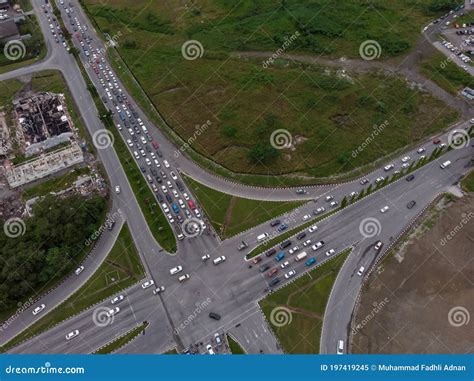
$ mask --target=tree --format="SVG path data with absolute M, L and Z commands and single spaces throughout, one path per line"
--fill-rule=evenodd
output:
M 248 154 L 248 158 L 251 163 L 260 164 L 266 163 L 275 158 L 279 156 L 279 151 L 269 144 L 265 144 L 260 142 L 254 145 L 250 150 Z

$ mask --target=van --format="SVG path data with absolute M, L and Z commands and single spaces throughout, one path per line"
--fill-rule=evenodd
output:
M 451 163 L 452 162 L 448 160 L 448 161 L 443 162 L 440 166 L 443 170 L 444 169 L 450 165 Z
M 257 236 L 257 242 L 261 242 L 269 238 L 269 234 L 267 233 L 263 233 Z
M 296 261 L 299 261 L 303 259 L 307 256 L 307 253 L 305 252 L 301 252 L 303 253 L 299 253 L 295 258 Z

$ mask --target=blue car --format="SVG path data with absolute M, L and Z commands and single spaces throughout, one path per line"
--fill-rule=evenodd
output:
M 285 224 L 281 224 L 278 228 L 277 230 L 281 232 L 287 229 L 288 227 L 289 226 Z
M 310 266 L 316 263 L 316 259 L 314 257 L 309 259 L 305 262 L 306 267 L 307 266 Z
M 275 258 L 276 261 L 280 261 L 285 257 L 285 253 L 282 251 L 281 250 Z
M 177 214 L 179 214 L 180 210 L 178 206 L 177 205 L 173 203 L 172 206 L 173 211 Z

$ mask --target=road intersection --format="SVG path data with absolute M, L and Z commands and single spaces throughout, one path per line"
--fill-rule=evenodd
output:
M 165 285 L 167 291 L 157 295 L 137 284 L 123 292 L 125 299 L 121 304 L 121 312 L 107 325 L 96 324 L 93 320 L 94 312 L 98 307 L 111 305 L 109 299 L 77 315 L 13 348 L 10 353 L 90 353 L 144 321 L 151 323 L 144 334 L 119 351 L 123 353 L 161 353 L 174 346 L 180 351 L 190 349 L 205 353 L 205 344 L 212 342 L 215 333 L 231 332 L 249 353 L 282 353 L 258 307 L 258 301 L 265 296 L 269 278 L 254 265 L 244 260 L 244 255 L 258 245 L 257 236 L 263 233 L 277 234 L 267 222 L 222 242 L 213 234 L 205 234 L 179 241 L 177 255 L 169 255 L 161 249 L 150 231 L 118 158 L 112 146 L 97 150 L 111 183 L 120 186 L 121 193 L 114 196 L 113 211 L 120 211 L 121 221 L 112 232 L 106 232 L 85 264 L 85 273 L 67 278 L 61 288 L 42 297 L 40 301 L 48 306 L 46 313 L 80 287 L 102 262 L 115 239 L 123 219 L 128 225 L 145 267 L 148 279 L 153 279 L 157 286 Z M 362 265 L 368 272 L 389 245 L 435 197 L 448 189 L 469 169 L 473 152 L 472 145 L 459 149 L 454 149 L 414 172 L 415 180 L 408 183 L 404 177 L 318 223 L 318 230 L 305 238 L 314 241 L 325 240 L 325 247 L 318 251 L 307 250 L 319 265 L 330 258 L 324 254 L 331 247 L 338 253 L 349 247 L 353 248 L 335 283 L 326 310 L 321 341 L 321 353 L 335 353 L 337 340 L 347 340 L 354 303 L 364 278 L 355 274 Z M 303 224 L 303 216 L 322 206 L 331 209 L 324 198 L 330 195 L 339 202 L 352 192 L 360 192 L 363 187 L 359 179 L 345 183 L 323 186 L 305 187 L 307 194 L 297 195 L 294 188 L 258 188 L 232 183 L 204 170 L 184 155 L 174 155 L 177 149 L 159 129 L 155 128 L 130 95 L 115 74 L 110 74 L 129 101 L 129 109 L 134 110 L 147 128 L 151 139 L 158 142 L 164 159 L 170 164 L 167 169 L 160 157 L 161 169 L 170 177 L 173 170 L 178 178 L 183 171 L 211 188 L 241 197 L 264 200 L 310 200 L 305 205 L 282 216 L 291 229 Z M 48 47 L 48 54 L 42 62 L 1 75 L 0 80 L 26 75 L 44 69 L 56 69 L 63 73 L 86 126 L 92 136 L 102 128 L 95 106 L 75 60 L 63 47 L 54 42 L 39 4 L 33 3 Z M 32 315 L 30 308 L 17 317 L 0 335 L 0 344 L 4 344 L 41 317 Z M 77 25 L 86 26 L 91 42 L 90 51 L 106 48 L 76 1 L 72 1 Z M 361 234 L 360 224 L 367 218 L 376 218 L 380 224 L 380 234 L 369 238 Z M 84 66 L 101 97 L 108 97 L 107 92 L 91 65 Z M 372 184 L 377 177 L 388 175 L 382 167 L 364 177 Z M 309 269 L 304 263 L 289 259 L 298 276 Z M 74 329 L 80 329 L 80 336 L 68 342 L 63 336 Z M 427 158 L 436 147 L 429 139 L 423 145 Z M 414 160 L 419 157 L 418 147 L 404 153 Z M 440 169 L 440 161 L 449 159 L 453 164 L 446 170 Z M 171 276 L 169 269 L 181 265 L 184 272 Z M 176 278 L 183 273 L 189 273 L 191 278 L 181 284 Z M 213 264 L 212 259 L 225 254 L 226 261 L 218 265 Z M 372 248 L 378 239 L 385 244 L 381 252 Z M 250 246 L 243 252 L 236 248 L 243 240 Z M 209 318 L 209 312 L 218 313 L 222 318 L 218 321 Z M 265 257 L 259 265 L 276 263 L 274 259 Z M 99 56 L 100 62 L 113 73 L 104 56 Z M 454 127 L 464 131 L 471 125 L 466 122 Z M 125 142 L 131 138 L 124 127 L 121 131 Z M 386 204 L 391 209 L 384 215 L 378 211 Z M 448 142 L 449 131 L 439 136 L 444 143 Z M 416 208 L 407 209 L 406 204 L 416 199 Z M 402 164 L 400 159 L 393 159 L 397 170 Z M 202 254 L 210 254 L 211 260 L 202 261 Z M 86 64 L 87 57 L 81 52 L 81 60 Z M 121 121 L 116 113 L 114 117 L 117 125 Z M 178 194 L 193 194 L 185 189 Z

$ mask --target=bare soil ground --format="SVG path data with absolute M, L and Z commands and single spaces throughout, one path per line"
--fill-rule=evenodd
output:
M 472 193 L 448 205 L 444 199 L 430 210 L 425 218 L 400 247 L 382 263 L 378 271 L 374 271 L 364 289 L 360 306 L 357 310 L 352 330 L 352 353 L 474 353 L 474 263 L 473 259 L 474 245 L 474 197 Z

